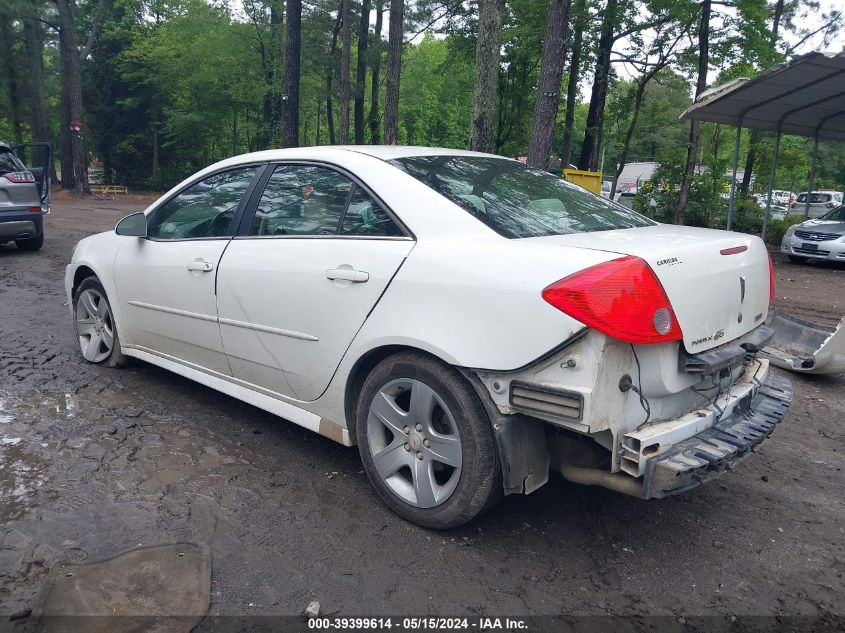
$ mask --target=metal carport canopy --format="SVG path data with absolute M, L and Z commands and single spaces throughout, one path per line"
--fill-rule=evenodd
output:
M 811 52 L 794 58 L 790 61 L 772 68 L 752 79 L 736 81 L 707 91 L 681 116 L 697 120 L 728 124 L 732 126 L 774 131 L 802 136 L 817 137 L 822 140 L 845 140 L 845 53 Z

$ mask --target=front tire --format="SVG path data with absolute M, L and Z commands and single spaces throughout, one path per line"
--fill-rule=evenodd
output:
M 490 420 L 475 390 L 458 371 L 434 358 L 420 353 L 402 352 L 387 358 L 375 367 L 363 384 L 356 410 L 356 436 L 364 468 L 379 497 L 395 512 L 405 519 L 422 526 L 437 529 L 448 529 L 467 523 L 492 506 L 502 494 L 501 472 Z
M 121 367 L 127 364 L 127 359 L 122 353 L 112 310 L 104 288 L 97 277 L 88 277 L 80 283 L 74 294 L 73 303 L 74 326 L 81 353 L 86 361 L 95 364 L 101 364 L 111 367 Z

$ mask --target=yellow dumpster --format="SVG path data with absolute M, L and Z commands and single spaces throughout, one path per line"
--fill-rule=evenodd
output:
M 602 177 L 602 172 L 596 172 L 573 169 L 563 169 L 563 176 L 566 180 L 598 195 L 601 193 Z

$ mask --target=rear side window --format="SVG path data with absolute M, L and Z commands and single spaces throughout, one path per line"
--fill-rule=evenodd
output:
M 340 219 L 353 185 L 349 179 L 335 171 L 324 167 L 309 165 L 278 165 L 275 169 L 264 190 L 251 225 L 249 235 L 255 236 L 306 235 L 332 235 L 337 233 Z
M 0 175 L 13 172 L 26 171 L 25 167 L 10 150 L 4 148 L 0 148 Z
M 812 193 L 809 200 L 811 204 L 824 203 L 828 202 L 832 199 L 830 194 L 817 193 Z M 800 194 L 798 197 L 798 202 L 807 202 L 807 194 Z
M 393 237 L 402 236 L 403 232 L 399 228 L 378 203 L 361 188 L 356 186 L 355 190 L 349 201 L 345 214 L 340 234 L 359 236 L 378 236 Z
M 495 158 L 468 156 L 418 156 L 395 159 L 390 163 L 422 182 L 459 206 L 502 236 L 509 238 L 523 238 L 638 227 L 655 224 L 649 219 L 545 172 L 531 168 L 518 162 Z

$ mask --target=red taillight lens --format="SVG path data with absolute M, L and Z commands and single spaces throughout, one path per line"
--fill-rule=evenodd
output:
M 35 178 L 31 172 L 12 172 L 1 175 L 5 178 L 11 182 L 16 184 L 25 183 L 35 183 Z
M 768 257 L 769 268 L 770 282 L 770 303 L 774 303 L 776 298 L 775 277 L 772 260 L 770 254 L 767 253 Z
M 631 343 L 652 344 L 683 339 L 683 335 L 663 286 L 647 263 L 638 257 L 627 256 L 596 265 L 562 279 L 545 288 L 542 293 L 543 299 L 556 308 L 583 323 L 611 337 Z

